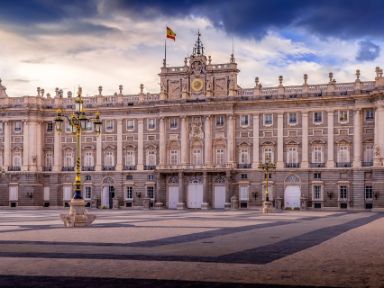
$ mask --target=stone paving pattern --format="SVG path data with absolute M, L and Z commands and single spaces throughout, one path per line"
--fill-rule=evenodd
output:
M 1 209 L 0 214 L 0 287 L 95 287 L 285 287 L 289 286 L 362 287 L 384 287 L 384 213 L 376 212 L 293 211 L 264 215 L 257 210 L 216 211 L 128 210 L 92 210 L 98 217 L 92 226 L 84 228 L 64 228 L 58 215 L 67 211 L 62 209 Z

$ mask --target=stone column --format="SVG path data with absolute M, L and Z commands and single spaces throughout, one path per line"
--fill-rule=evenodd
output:
M 361 146 L 362 142 L 362 133 L 361 124 L 362 119 L 361 114 L 361 109 L 357 109 L 356 111 L 355 109 L 354 120 L 354 126 L 353 147 L 353 156 L 354 154 L 353 161 L 353 167 L 361 167 L 361 154 L 362 150 Z
M 302 112 L 302 157 L 301 168 L 308 168 L 308 113 L 306 112 Z
M 144 168 L 144 121 L 143 119 L 139 119 L 138 122 L 138 155 L 137 170 L 143 170 Z
M 234 163 L 234 120 L 232 115 L 229 115 L 227 119 L 228 119 L 227 128 L 227 160 L 228 164 L 233 165 Z
M 226 180 L 225 184 L 226 188 L 226 192 L 225 201 L 226 201 L 225 206 L 226 208 L 230 208 L 231 206 L 231 188 L 230 183 L 231 185 L 231 173 L 228 169 L 226 172 Z
M 177 209 L 183 209 L 185 208 L 184 195 L 184 189 L 183 172 L 179 172 L 178 175 L 179 193 L 179 201 L 177 205 Z
M 11 145 L 10 147 L 11 139 L 11 123 L 8 119 L 8 121 L 4 121 L 4 169 L 7 170 L 9 165 L 10 167 L 11 165 Z
M 205 165 L 210 166 L 212 165 L 212 141 L 211 122 L 211 118 L 210 116 L 206 116 L 205 119 L 205 129 L 204 127 L 205 137 L 204 151 L 205 159 Z
M 284 150 L 283 126 L 283 113 L 279 113 L 277 117 L 277 157 L 276 168 L 279 169 L 284 168 Z
M 252 167 L 253 169 L 257 169 L 259 165 L 260 160 L 259 157 L 260 152 L 259 151 L 260 142 L 259 137 L 259 116 L 258 114 L 254 114 L 253 117 L 253 156 Z
M 100 135 L 97 137 L 96 150 L 96 163 L 95 170 L 98 171 L 102 171 L 102 137 L 104 136 Z
M 123 149 L 122 145 L 123 139 L 122 141 L 123 133 L 123 123 L 122 119 L 117 119 L 117 151 L 116 156 L 117 154 L 116 169 L 118 171 L 122 171 L 123 169 Z
M 378 102 L 377 104 L 376 102 L 377 107 L 375 113 L 374 144 L 374 166 L 382 166 L 382 162 L 384 143 L 384 134 L 380 130 L 380 123 L 383 123 L 384 119 L 384 107 L 382 103 Z
M 43 161 L 44 161 L 44 157 L 42 149 L 44 145 L 42 143 L 42 131 L 44 127 L 45 129 L 45 123 L 41 121 L 38 121 L 36 127 L 37 128 L 36 135 L 37 139 L 36 144 L 37 147 L 36 152 L 37 158 L 36 163 L 37 167 L 37 171 L 42 171 Z
M 160 164 L 159 162 L 160 167 L 162 167 L 167 164 L 166 157 L 166 140 L 165 121 L 163 117 L 161 119 L 160 117 L 159 130 L 159 158 Z
M 188 164 L 188 161 L 189 149 L 187 141 L 188 141 L 188 129 L 187 120 L 185 116 L 182 116 L 181 119 L 181 164 L 184 166 Z
M 59 172 L 61 171 L 62 163 L 62 155 L 61 134 L 55 128 L 54 137 L 54 161 L 53 172 Z
M 29 157 L 28 163 L 29 167 L 29 171 L 34 172 L 36 171 L 37 159 L 36 143 L 37 139 L 36 123 L 35 121 L 31 121 L 29 122 L 28 133 L 28 150 L 29 148 L 28 155 L 28 159 Z
M 203 172 L 203 202 L 201 208 L 202 209 L 207 209 L 209 208 L 208 195 L 208 177 L 207 172 Z
M 29 123 L 26 119 L 23 123 L 24 123 L 23 128 L 23 164 L 22 171 L 28 171 L 29 167 L 29 127 Z
M 328 144 L 328 149 L 327 164 L 327 168 L 332 168 L 335 166 L 334 159 L 334 113 L 333 111 L 329 111 L 327 112 L 328 116 L 328 140 L 327 138 Z

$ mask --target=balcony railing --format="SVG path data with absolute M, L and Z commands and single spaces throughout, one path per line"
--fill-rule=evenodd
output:
M 300 163 L 285 163 L 285 168 L 300 168 Z
M 124 170 L 136 170 L 136 166 L 134 165 L 125 165 L 124 168 Z
M 368 167 L 373 166 L 373 161 L 364 162 L 363 160 L 362 165 L 364 167 Z
M 43 166 L 42 169 L 44 171 L 52 171 L 52 166 Z
M 115 166 L 103 166 L 103 171 L 114 171 L 115 170 Z
M 145 165 L 144 168 L 144 170 L 152 170 L 156 169 L 156 165 Z
M 313 168 L 324 168 L 325 167 L 325 163 L 310 163 L 310 167 Z
M 8 171 L 21 171 L 21 167 L 19 166 L 8 166 Z
M 95 166 L 83 166 L 82 169 L 82 171 L 95 171 Z
M 237 168 L 242 169 L 248 169 L 252 168 L 252 164 L 239 164 L 238 163 Z
M 337 162 L 336 165 L 336 167 L 341 168 L 351 167 L 351 162 Z
M 71 166 L 63 166 L 62 169 L 62 171 L 74 171 L 74 167 L 73 166 L 69 167 Z

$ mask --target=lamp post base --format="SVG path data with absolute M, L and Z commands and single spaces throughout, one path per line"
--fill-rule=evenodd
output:
M 70 202 L 70 209 L 68 214 L 61 214 L 60 217 L 64 223 L 65 228 L 66 227 L 85 227 L 90 225 L 96 218 L 96 216 L 91 214 L 87 214 L 87 212 L 85 208 L 85 203 L 84 199 L 72 199 Z
M 271 213 L 273 212 L 273 208 L 272 203 L 271 201 L 264 201 L 263 204 L 262 213 L 265 214 Z

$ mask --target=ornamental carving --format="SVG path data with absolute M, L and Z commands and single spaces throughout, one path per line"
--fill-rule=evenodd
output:
M 170 176 L 168 179 L 168 183 L 171 184 L 178 184 L 179 180 L 178 182 L 178 176 Z
M 203 183 L 202 178 L 202 176 L 192 176 L 191 178 L 190 176 L 189 183 L 194 184 L 199 184 Z
M 216 184 L 224 184 L 225 182 L 225 176 L 221 175 L 217 175 L 219 176 L 216 176 L 215 181 Z
M 201 117 L 193 117 L 191 123 L 190 136 L 190 140 L 203 140 L 204 138 L 204 134 L 202 128 L 202 121 Z

